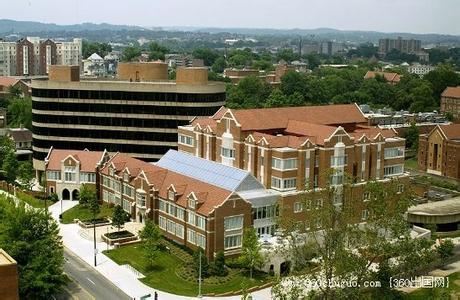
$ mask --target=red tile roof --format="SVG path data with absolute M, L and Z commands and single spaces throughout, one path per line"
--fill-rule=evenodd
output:
M 385 138 L 392 138 L 397 136 L 396 132 L 390 129 L 382 129 L 376 127 L 372 127 L 368 128 L 358 128 L 353 132 L 349 134 L 354 137 L 356 142 L 364 135 L 368 138 L 370 139 L 374 139 L 379 133 Z
M 14 85 L 20 80 L 12 77 L 0 76 L 0 86 L 8 87 Z
M 67 150 L 55 149 L 53 147 L 45 160 L 47 163 L 46 170 L 61 170 L 61 161 L 65 159 L 66 157 L 71 156 L 75 159 L 80 162 L 80 171 L 85 172 L 95 172 L 98 163 L 100 163 L 103 159 L 105 152 L 98 151 L 78 150 Z
M 458 87 L 447 87 L 443 92 L 441 95 L 442 97 L 455 98 L 460 98 L 460 86 L 456 86 Z
M 284 132 L 288 134 L 292 134 L 298 136 L 304 136 L 309 137 L 311 141 L 315 141 L 316 144 L 323 145 L 325 139 L 329 138 L 337 129 L 337 127 L 330 126 L 310 123 L 302 122 L 293 120 L 289 120 L 288 125 Z
M 377 74 L 384 77 L 386 81 L 390 82 L 395 83 L 399 82 L 401 77 L 398 73 L 390 72 L 381 72 L 373 71 L 369 71 L 365 74 L 364 79 L 368 79 L 375 78 Z
M 451 124 L 449 125 L 439 125 L 439 127 L 444 134 L 448 139 L 460 139 L 460 124 Z
M 296 136 L 288 135 L 277 136 L 258 132 L 253 132 L 253 136 L 258 143 L 263 137 L 268 143 L 270 148 L 283 148 L 281 147 L 299 148 L 308 138 L 311 142 L 315 143 L 316 141 L 315 137 L 300 137 Z
M 168 191 L 171 184 L 175 187 L 177 195 L 176 204 L 183 207 L 187 207 L 187 197 L 193 191 L 200 204 L 196 210 L 199 213 L 203 215 L 209 215 L 215 208 L 223 203 L 233 192 L 221 188 L 172 171 L 160 167 L 149 163 L 144 162 L 121 153 L 116 153 L 105 165 L 101 170 L 101 174 L 109 175 L 108 170 L 109 166 L 113 164 L 116 168 L 116 174 L 121 177 L 123 169 L 128 168 L 131 175 L 131 182 L 143 171 L 148 182 L 159 192 L 159 196 L 164 199 L 168 199 Z

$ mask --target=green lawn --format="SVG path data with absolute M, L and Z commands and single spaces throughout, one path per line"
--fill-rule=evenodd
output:
M 412 293 L 406 294 L 404 298 L 408 300 L 414 300 L 437 299 L 460 299 L 460 273 L 454 273 L 449 276 L 449 287 L 441 288 L 443 287 L 433 288 L 423 288 L 416 290 Z
M 418 168 L 418 160 L 417 162 L 416 158 L 411 158 L 406 160 L 405 161 L 405 168 L 410 169 L 417 170 Z
M 34 197 L 25 193 L 18 191 L 17 190 L 16 197 L 23 201 L 35 208 L 45 208 L 45 201 Z M 46 201 L 46 205 L 48 206 L 53 204 L 54 203 L 48 200 L 49 201 Z
M 124 264 L 129 264 L 146 276 L 145 278 L 141 279 L 142 282 L 153 288 L 172 293 L 187 296 L 196 296 L 198 292 L 198 284 L 184 279 L 178 276 L 177 272 L 184 263 L 172 254 L 165 252 L 159 252 L 155 266 L 149 267 L 143 255 L 143 250 L 140 243 L 134 245 L 124 246 L 114 250 L 104 251 L 104 253 L 117 263 L 121 265 Z M 252 281 L 241 272 L 237 272 L 231 279 L 224 283 L 216 284 L 211 284 L 203 283 L 202 288 L 202 294 L 209 294 L 211 293 L 220 294 L 232 291 L 237 291 L 241 290 L 243 282 L 246 282 L 247 288 L 264 284 L 270 280 L 270 276 L 258 274 L 258 278 L 253 279 Z
M 61 222 L 64 224 L 68 224 L 73 223 L 74 219 L 78 219 L 82 221 L 92 220 L 93 216 L 89 209 L 79 204 L 66 211 L 62 214 L 62 218 Z M 101 207 L 101 212 L 97 215 L 96 219 L 97 218 L 111 217 L 113 213 L 113 208 L 109 207 L 109 205 L 105 203 L 103 203 Z

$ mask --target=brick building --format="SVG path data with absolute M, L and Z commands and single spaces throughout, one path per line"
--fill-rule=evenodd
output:
M 307 215 L 300 200 L 305 192 L 315 191 L 327 185 L 341 186 L 348 175 L 352 177 L 356 197 L 362 200 L 364 196 L 362 190 L 365 183 L 371 180 L 386 181 L 394 177 L 407 177 L 404 171 L 405 140 L 397 136 L 395 131 L 376 128 L 367 126 L 367 120 L 356 105 L 331 105 L 323 106 L 236 110 L 222 108 L 212 117 L 194 119 L 189 126 L 179 126 L 179 151 L 185 152 L 201 157 L 251 172 L 265 187 L 280 192 L 282 206 L 295 219 L 304 220 Z M 356 220 L 360 221 L 362 216 L 368 216 L 364 206 L 360 204 L 356 211 Z M 337 205 L 342 202 L 340 193 L 337 197 Z
M 381 72 L 373 71 L 369 71 L 365 74 L 364 79 L 371 79 L 377 77 L 375 76 L 380 76 L 384 78 L 388 83 L 393 85 L 399 83 L 401 78 L 401 77 L 398 73 L 390 72 Z
M 456 122 L 460 121 L 460 86 L 456 86 L 458 87 L 447 87 L 443 92 L 441 95 L 440 105 L 440 109 L 441 113 L 451 113 L 453 117 Z
M 99 169 L 110 157 L 106 151 L 102 152 L 84 150 L 80 151 L 76 150 L 64 150 L 51 148 L 45 160 L 46 171 L 45 173 L 47 194 L 57 193 L 59 200 L 77 200 L 81 184 L 90 184 L 98 188 L 98 173 Z
M 115 154 L 101 169 L 101 185 L 100 198 L 105 202 L 121 205 L 137 222 L 144 222 L 147 218 L 155 220 L 165 236 L 192 249 L 203 248 L 208 258 L 213 258 L 215 253 L 220 250 L 229 256 L 239 253 L 242 241 L 243 229 L 253 225 L 260 234 L 273 234 L 275 227 L 276 206 L 279 194 L 268 190 L 247 171 L 223 165 L 171 149 L 155 164 L 147 163 L 120 153 Z
M 17 262 L 2 249 L 0 249 L 0 299 L 9 300 L 19 300 L 18 287 L 18 271 Z
M 460 124 L 452 124 L 450 125 L 437 125 L 430 133 L 420 135 L 419 139 L 418 158 L 418 166 L 420 170 L 434 174 L 448 177 L 460 180 Z

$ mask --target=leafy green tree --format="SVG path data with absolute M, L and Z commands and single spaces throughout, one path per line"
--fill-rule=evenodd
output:
M 250 276 L 251 280 L 253 276 L 253 270 L 256 268 L 261 267 L 264 262 L 264 259 L 261 253 L 260 254 L 261 246 L 259 242 L 257 234 L 254 228 L 248 228 L 244 230 L 242 246 L 241 254 L 239 258 L 240 262 L 247 268 L 248 268 L 250 272 Z
M 13 151 L 10 151 L 6 153 L 5 158 L 2 164 L 2 168 L 3 170 L 6 174 L 6 178 L 9 183 L 14 183 L 17 177 L 19 164 L 15 154 Z
M 27 161 L 28 162 L 22 162 L 19 164 L 18 171 L 18 177 L 25 186 L 30 189 L 32 184 L 32 181 L 35 177 L 35 172 L 33 166 L 31 162 Z
M 293 49 L 289 48 L 286 48 L 278 50 L 277 55 L 277 60 L 283 60 L 289 63 L 295 60 L 299 60 L 300 59 L 300 55 L 299 54 L 294 52 Z
M 208 48 L 198 48 L 193 51 L 192 54 L 193 57 L 198 59 L 202 59 L 204 63 L 205 66 L 212 66 L 216 60 L 220 57 L 221 57 L 219 53 L 216 51 L 212 49 Z
M 305 75 L 297 72 L 292 71 L 288 71 L 285 75 L 281 77 L 281 83 L 280 88 L 283 93 L 287 96 L 294 94 L 296 92 L 301 93 L 299 94 L 304 95 L 308 94 L 308 83 Z
M 9 137 L 5 136 L 0 136 L 0 162 L 3 162 L 5 159 L 7 154 L 11 152 L 15 153 L 14 152 L 14 144 L 12 140 Z
M 120 232 L 120 228 L 124 225 L 126 220 L 126 216 L 125 212 L 121 206 L 120 205 L 116 205 L 113 212 L 112 219 L 112 225 L 114 225 Z
M 193 254 L 193 266 L 198 277 L 200 270 L 200 256 L 201 258 L 201 276 L 206 278 L 209 274 L 209 263 L 204 251 L 200 246 Z
M 369 289 L 365 287 L 364 281 L 373 281 L 391 276 L 403 278 L 411 276 L 417 271 L 431 263 L 435 257 L 431 240 L 411 238 L 409 227 L 404 216 L 413 199 L 413 195 L 407 185 L 401 193 L 400 185 L 406 185 L 397 179 L 386 183 L 378 182 L 369 182 L 362 188 L 370 195 L 366 203 L 367 214 L 356 210 L 356 201 L 362 201 L 362 194 L 357 194 L 353 188 L 353 179 L 346 174 L 343 184 L 339 187 L 328 184 L 319 192 L 305 194 L 304 206 L 314 210 L 312 217 L 299 226 L 298 222 L 283 217 L 285 212 L 281 212 L 280 225 L 291 238 L 287 240 L 296 247 L 308 247 L 316 253 L 320 271 L 305 275 L 304 279 L 314 280 L 318 282 L 330 282 L 333 278 L 336 283 L 352 279 L 357 282 L 357 287 L 346 287 L 339 289 L 329 285 L 319 286 L 318 297 L 325 299 L 359 299 L 369 297 Z M 284 290 L 276 289 L 279 298 L 285 297 L 304 289 L 301 282 L 292 281 L 292 286 Z M 308 231 L 303 230 L 301 235 L 292 230 L 298 228 L 313 228 Z M 332 173 L 321 174 L 326 182 Z M 366 222 L 360 225 L 356 222 Z M 388 291 L 392 290 L 388 285 Z
M 7 110 L 7 114 L 8 124 L 11 127 L 20 127 L 21 125 L 28 129 L 32 129 L 32 100 L 29 96 L 24 98 L 15 98 L 10 100 Z
M 92 203 L 96 201 L 97 203 L 97 198 L 96 191 L 94 186 L 89 184 L 82 184 L 78 195 L 79 203 L 80 204 L 89 208 L 92 204 L 93 205 Z
M 227 63 L 224 57 L 223 56 L 219 56 L 221 57 L 216 58 L 213 64 L 212 65 L 211 70 L 216 73 L 223 73 L 226 67 L 227 67 Z
M 268 108 L 273 107 L 280 107 L 287 106 L 288 104 L 287 98 L 280 89 L 276 88 L 271 92 L 271 93 L 267 99 L 267 100 L 264 106 Z
M 433 96 L 436 100 L 440 101 L 440 96 L 445 89 L 449 86 L 456 86 L 460 85 L 460 75 L 455 72 L 449 65 L 441 65 L 434 70 L 425 75 L 423 79 L 428 81 L 431 83 L 433 90 Z
M 11 85 L 8 88 L 8 93 L 11 95 L 9 96 L 15 98 L 19 98 L 21 97 L 23 93 L 20 87 L 19 86 Z
M 366 43 L 358 46 L 357 49 L 353 49 L 349 51 L 348 50 L 347 56 L 350 57 L 362 57 L 369 58 L 377 56 L 378 48 L 371 43 Z
M 12 200 L 8 200 L 4 196 L 0 196 L 0 248 L 2 248 L 17 261 L 19 273 L 19 293 L 21 299 L 50 299 L 67 284 L 68 279 L 63 270 L 64 261 L 63 248 L 58 226 L 49 213 L 42 210 L 25 209 L 24 203 L 16 206 Z
M 308 62 L 308 68 L 312 70 L 318 68 L 321 63 L 321 61 L 320 57 L 316 54 L 308 54 L 306 57 L 306 58 Z
M 82 54 L 83 58 L 87 58 L 93 54 L 94 53 L 96 53 L 103 58 L 109 53 L 112 51 L 112 47 L 109 43 L 90 42 L 86 40 L 83 40 L 82 45 Z
M 131 46 L 129 46 L 124 49 L 121 56 L 121 61 L 125 62 L 129 62 L 133 61 L 141 55 L 141 49 L 137 47 Z
M 259 78 L 255 76 L 249 76 L 244 78 L 240 81 L 238 85 L 229 85 L 227 89 L 227 106 L 231 108 L 250 108 L 263 107 L 267 98 L 271 92 L 271 88 L 269 84 Z
M 210 267 L 212 276 L 213 275 L 221 276 L 225 276 L 228 274 L 228 270 L 226 269 L 225 260 L 225 256 L 223 251 L 218 251 L 216 254 L 215 260 L 214 261 Z
M 433 92 L 429 84 L 425 83 L 425 84 L 420 85 L 412 90 L 410 96 L 413 100 L 410 106 L 410 112 L 422 112 L 433 111 L 437 107 L 437 103 L 433 97 Z
M 411 149 L 414 150 L 414 151 L 416 154 L 418 150 L 419 138 L 419 129 L 416 125 L 415 122 L 413 122 L 407 130 L 405 134 L 406 143 L 406 147 Z
M 452 256 L 454 248 L 455 247 L 454 244 L 451 239 L 444 239 L 436 248 L 436 250 L 440 258 L 443 265 L 445 265 L 446 264 L 448 259 Z
M 158 251 L 161 250 L 161 243 L 160 245 L 161 237 L 161 232 L 157 225 L 151 220 L 147 219 L 144 228 L 138 233 L 143 242 L 142 246 L 144 250 L 145 257 L 151 266 L 154 264 L 157 257 Z
M 155 42 L 150 42 L 148 45 L 149 53 L 149 60 L 164 60 L 165 58 L 165 54 L 169 52 L 169 49 Z

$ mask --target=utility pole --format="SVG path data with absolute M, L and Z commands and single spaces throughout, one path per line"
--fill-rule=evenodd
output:
M 201 287 L 202 279 L 201 275 L 202 271 L 201 268 L 202 270 L 201 256 L 202 254 L 200 250 L 199 253 L 199 280 L 198 278 L 199 283 L 199 287 L 198 296 L 196 296 L 200 299 L 202 298 L 201 291 Z

